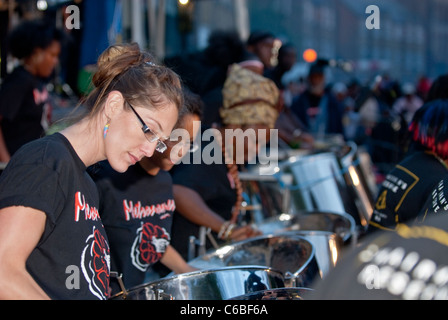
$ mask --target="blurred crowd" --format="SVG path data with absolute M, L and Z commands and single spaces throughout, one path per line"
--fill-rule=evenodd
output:
M 350 72 L 350 82 L 343 82 L 333 79 L 329 80 L 328 73 L 334 68 L 327 59 L 319 58 L 309 65 L 309 72 L 292 79 L 288 74 L 301 59 L 296 47 L 290 43 L 282 43 L 273 33 L 262 31 L 253 32 L 248 40 L 243 42 L 236 33 L 219 31 L 212 34 L 207 48 L 199 52 L 167 58 L 166 63 L 181 75 L 186 85 L 194 92 L 201 96 L 205 104 L 203 123 L 209 125 L 220 121 L 218 110 L 222 102 L 222 90 L 229 66 L 233 63 L 238 63 L 245 59 L 248 52 L 255 56 L 264 64 L 262 74 L 273 81 L 281 92 L 282 101 L 279 118 L 276 124 L 283 145 L 290 148 L 308 148 L 316 141 L 332 135 L 340 135 L 346 141 L 352 141 L 366 148 L 371 156 L 379 179 L 401 160 L 407 150 L 407 130 L 414 114 L 424 103 L 437 97 L 444 98 L 444 75 L 437 79 L 430 79 L 424 76 L 419 79 L 409 79 L 403 82 L 398 81 L 386 73 L 375 76 L 371 81 L 364 83 L 358 80 L 355 72 Z
M 290 43 L 283 43 L 273 34 L 267 31 L 256 31 L 247 39 L 241 39 L 237 32 L 217 31 L 210 35 L 207 47 L 204 50 L 166 57 L 164 63 L 180 75 L 186 87 L 200 96 L 204 104 L 202 123 L 208 126 L 221 122 L 219 110 L 223 103 L 222 92 L 229 68 L 232 64 L 255 58 L 262 63 L 261 74 L 275 83 L 281 94 L 278 120 L 276 124 L 282 145 L 288 148 L 311 148 L 316 139 L 321 140 L 331 135 L 340 135 L 346 141 L 352 141 L 367 148 L 380 178 L 406 153 L 407 128 L 416 110 L 435 93 L 430 93 L 432 82 L 436 79 L 429 79 L 423 76 L 419 79 L 411 79 L 402 83 L 387 74 L 380 74 L 367 83 L 360 82 L 354 73 L 349 74 L 352 80 L 343 82 L 334 79 L 328 80 L 328 72 L 337 67 L 331 66 L 326 58 L 321 58 L 310 64 L 308 73 L 292 78 L 288 74 L 301 59 L 296 47 Z M 74 40 L 71 35 L 61 31 L 59 35 L 58 61 L 51 68 L 49 75 L 37 75 L 40 81 L 39 86 L 50 91 L 45 108 L 49 112 L 53 112 L 53 122 L 62 118 L 79 100 L 88 90 L 79 87 L 79 81 L 72 76 L 80 71 L 73 71 L 74 65 L 67 63 L 67 57 L 74 54 Z M 12 44 L 8 54 L 16 62 L 25 59 L 20 52 L 18 56 Z M 443 85 L 443 76 L 437 82 Z M 3 156 L 3 162 L 7 162 L 8 156 Z M 27 36 L 39 40 L 40 36 Z M 48 122 L 44 129 L 48 130 Z

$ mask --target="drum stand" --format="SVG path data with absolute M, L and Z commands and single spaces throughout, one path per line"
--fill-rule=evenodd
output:
M 206 236 L 208 236 L 213 245 L 213 246 L 217 248 L 218 246 L 215 240 L 212 236 L 211 233 L 211 229 L 203 226 L 201 226 L 199 230 L 199 239 L 192 235 L 189 239 L 188 256 L 188 261 L 189 261 L 195 258 L 195 257 L 205 255 L 206 251 Z
M 125 287 L 122 277 L 122 275 L 117 272 L 111 271 L 110 273 L 110 277 L 112 278 L 116 278 L 122 291 L 119 295 L 123 300 L 126 300 L 129 294 L 129 292 Z M 152 294 L 151 298 L 153 299 L 151 300 L 173 300 L 173 298 L 170 294 L 166 294 L 163 289 L 153 289 L 151 293 Z

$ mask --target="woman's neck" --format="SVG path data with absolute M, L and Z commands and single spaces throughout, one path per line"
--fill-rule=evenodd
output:
M 85 119 L 59 132 L 64 135 L 69 141 L 83 163 L 88 167 L 96 163 L 106 159 L 104 150 L 104 146 L 99 140 L 99 136 L 100 138 L 102 133 L 98 134 L 91 128 L 96 128 L 89 120 Z

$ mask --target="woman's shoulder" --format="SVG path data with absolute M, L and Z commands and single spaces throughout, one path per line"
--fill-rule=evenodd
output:
M 76 154 L 68 140 L 61 134 L 55 132 L 55 134 L 35 140 L 25 145 L 17 151 L 11 160 L 10 164 L 13 166 L 36 165 L 54 166 L 66 162 L 73 162 Z

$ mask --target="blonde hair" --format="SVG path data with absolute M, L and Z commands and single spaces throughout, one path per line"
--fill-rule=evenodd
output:
M 141 51 L 137 43 L 112 45 L 100 55 L 97 65 L 97 70 L 92 79 L 94 89 L 82 102 L 89 112 L 87 116 L 93 117 L 99 113 L 109 93 L 116 90 L 122 94 L 125 100 L 130 103 L 157 109 L 161 107 L 167 101 L 174 103 L 179 111 L 183 103 L 183 97 L 181 81 L 178 75 L 170 69 L 158 63 L 152 55 L 146 52 Z

